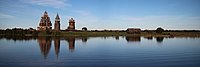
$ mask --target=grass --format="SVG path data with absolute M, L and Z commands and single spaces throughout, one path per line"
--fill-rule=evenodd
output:
M 141 34 L 129 34 L 125 32 L 71 32 L 64 31 L 60 32 L 53 32 L 50 34 L 43 33 L 39 33 L 38 36 L 80 36 L 84 37 L 85 35 L 85 37 L 100 36 L 137 36 L 152 37 L 200 37 L 200 32 L 163 32 L 162 34 L 158 34 L 154 32 L 150 33 L 144 32 L 139 33 Z

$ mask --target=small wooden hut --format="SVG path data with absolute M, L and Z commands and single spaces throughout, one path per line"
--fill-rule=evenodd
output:
M 141 29 L 139 28 L 129 28 L 125 31 L 129 34 L 140 34 L 141 33 Z

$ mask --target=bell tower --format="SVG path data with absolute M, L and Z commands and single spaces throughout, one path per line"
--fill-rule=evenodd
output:
M 69 30 L 70 31 L 74 31 L 75 29 L 75 21 L 72 17 L 69 21 L 68 31 Z
M 57 14 L 55 20 L 54 26 L 54 30 L 59 31 L 60 31 L 60 19 L 58 13 Z

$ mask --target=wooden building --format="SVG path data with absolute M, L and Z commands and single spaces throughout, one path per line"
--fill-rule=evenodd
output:
M 139 28 L 129 28 L 125 31 L 129 34 L 140 34 L 141 33 L 141 29 Z
M 60 31 L 60 19 L 58 14 L 57 13 L 55 20 L 54 26 L 54 30 L 59 31 Z
M 74 31 L 75 29 L 75 21 L 72 17 L 69 21 L 69 25 L 67 29 L 69 31 Z
M 49 17 L 47 12 L 45 11 L 43 16 L 41 18 L 39 25 L 40 26 L 36 28 L 40 31 L 52 30 L 52 24 L 50 20 L 50 17 Z

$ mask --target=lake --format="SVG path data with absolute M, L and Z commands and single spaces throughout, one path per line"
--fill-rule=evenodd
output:
M 23 37 L 13 37 L 15 38 L 9 37 L 0 39 L 0 67 L 48 67 L 46 66 L 61 67 L 71 66 L 80 67 L 200 67 L 200 38 L 180 37 L 167 38 L 161 37 L 127 37 L 123 36 L 117 37 L 118 36 L 114 37 L 37 37 L 33 38 L 27 37 L 29 38 Z

